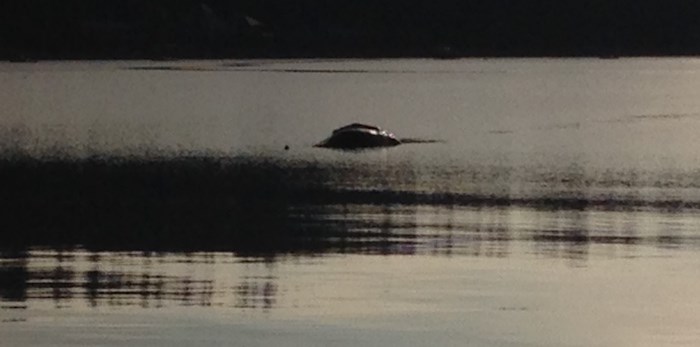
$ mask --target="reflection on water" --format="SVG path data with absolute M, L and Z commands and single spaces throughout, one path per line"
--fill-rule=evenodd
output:
M 560 172 L 525 175 L 490 167 L 481 172 L 474 168 L 427 171 L 404 163 L 383 166 L 343 165 L 307 161 L 291 162 L 251 158 L 196 157 L 144 160 L 127 159 L 37 160 L 28 158 L 3 161 L 3 249 L 0 267 L 0 293 L 9 310 L 21 303 L 51 301 L 58 308 L 71 305 L 160 307 L 169 305 L 222 306 L 244 309 L 272 310 L 282 302 L 286 290 L 275 269 L 277 265 L 311 257 L 339 255 L 380 255 L 518 258 L 534 256 L 561 259 L 574 266 L 586 266 L 590 254 L 617 257 L 647 256 L 648 249 L 697 249 L 700 243 L 696 230 L 700 225 L 696 200 L 658 199 L 652 194 L 640 194 L 648 180 L 614 185 L 602 194 L 591 192 L 606 186 L 609 177 L 620 179 L 629 173 L 602 175 L 602 179 L 572 167 Z M 469 190 L 476 180 L 481 192 Z M 680 190 L 695 189 L 678 183 Z M 458 182 L 468 176 L 467 186 Z
M 587 266 L 589 256 L 621 258 L 650 256 L 650 249 L 700 249 L 700 240 L 695 233 L 700 223 L 700 217 L 691 213 L 602 211 L 552 211 L 527 208 L 501 208 L 368 205 L 347 204 L 316 207 L 294 211 L 291 216 L 305 215 L 287 227 L 311 228 L 320 231 L 303 235 L 310 240 L 275 248 L 262 248 L 256 243 L 229 243 L 230 251 L 191 251 L 143 250 L 148 244 L 135 244 L 132 250 L 102 250 L 98 248 L 70 247 L 32 247 L 9 249 L 0 254 L 0 295 L 4 304 L 2 310 L 26 308 L 23 303 L 52 302 L 56 308 L 76 306 L 136 306 L 151 308 L 176 305 L 189 306 L 220 306 L 241 309 L 272 310 L 279 304 L 286 305 L 284 294 L 288 289 L 279 277 L 278 265 L 302 262 L 309 259 L 364 254 L 441 257 L 549 258 L 563 260 L 571 266 Z M 198 243 L 215 249 L 221 246 Z
M 469 61 L 409 61 L 288 63 L 255 67 L 226 67 L 231 73 L 181 69 L 139 70 L 77 64 L 8 68 L 1 74 L 8 88 L 0 90 L 9 118 L 0 121 L 0 335 L 8 345 L 229 345 L 386 345 L 583 346 L 696 345 L 700 338 L 696 293 L 700 253 L 700 172 L 697 168 L 697 77 L 665 66 L 696 68 L 694 60 L 609 62 L 571 61 Z M 444 139 L 445 143 L 409 144 L 392 149 L 352 153 L 326 151 L 310 147 L 335 127 L 357 121 L 367 117 L 405 137 Z
M 633 307 L 653 304 L 665 321 L 672 317 L 682 326 L 695 324 L 693 304 L 678 308 L 675 300 L 691 302 L 692 293 L 674 291 L 690 286 L 700 246 L 698 206 L 694 186 L 669 178 L 671 188 L 660 195 L 646 184 L 656 179 L 624 180 L 628 172 L 589 173 L 576 167 L 544 169 L 538 174 L 519 168 L 436 166 L 432 171 L 417 165 L 384 161 L 382 166 L 317 161 L 200 157 L 187 158 L 50 160 L 22 158 L 2 161 L 1 180 L 4 196 L 0 216 L 5 223 L 0 234 L 0 316 L 2 324 L 20 326 L 20 332 L 12 335 L 14 345 L 33 345 L 62 338 L 64 328 L 75 333 L 75 344 L 92 344 L 91 336 L 73 316 L 104 319 L 107 327 L 134 320 L 148 320 L 132 329 L 149 326 L 155 336 L 167 336 L 175 344 L 186 344 L 169 333 L 169 320 L 186 319 L 178 310 L 202 314 L 196 324 L 233 319 L 255 319 L 224 334 L 249 336 L 253 345 L 277 329 L 294 329 L 293 321 L 301 322 L 299 345 L 323 335 L 303 324 L 326 324 L 328 319 L 344 329 L 329 336 L 380 336 L 352 330 L 359 320 L 372 327 L 383 324 L 382 334 L 394 333 L 398 327 L 426 326 L 426 339 L 440 339 L 448 345 L 472 335 L 487 339 L 498 335 L 489 319 L 503 319 L 529 332 L 532 318 L 566 329 L 597 321 L 587 309 L 592 306 L 610 315 L 610 324 L 634 313 Z M 440 334 L 447 315 L 456 323 L 470 317 L 474 332 L 452 322 L 446 328 L 463 338 Z M 569 324 L 551 317 L 560 315 L 578 317 Z M 52 318 L 69 319 L 65 326 L 45 322 Z M 643 315 L 634 323 L 643 326 L 653 316 Z M 280 327 L 256 319 L 282 319 Z M 157 325 L 147 318 L 148 312 L 159 314 Z M 603 176 L 623 180 L 624 184 L 612 184 Z M 271 345 L 288 345 L 288 339 L 274 340 Z M 644 289 L 652 275 L 656 287 Z M 49 335 L 32 341 L 38 330 Z M 196 334 L 189 338 L 198 341 L 206 336 Z M 123 345 L 123 337 L 112 342 Z M 675 334 L 680 328 L 667 328 Z

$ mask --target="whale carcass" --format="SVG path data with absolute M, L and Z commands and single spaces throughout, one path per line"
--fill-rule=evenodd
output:
M 398 146 L 402 142 L 392 134 L 378 127 L 359 123 L 354 123 L 334 130 L 331 136 L 314 146 L 317 147 L 352 150 L 355 149 L 360 149 Z

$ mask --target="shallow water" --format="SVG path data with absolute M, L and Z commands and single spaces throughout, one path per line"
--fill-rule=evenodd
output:
M 1 202 L 0 310 L 2 345 L 359 345 L 616 346 L 698 345 L 700 300 L 695 297 L 700 259 L 700 174 L 695 139 L 700 128 L 699 59 L 555 59 L 463 60 L 125 62 L 0 64 L 0 146 Z M 339 126 L 358 121 L 380 125 L 401 137 L 443 140 L 439 143 L 409 144 L 378 151 L 342 152 L 311 147 Z

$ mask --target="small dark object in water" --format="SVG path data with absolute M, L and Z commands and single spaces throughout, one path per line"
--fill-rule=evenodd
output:
M 334 130 L 331 136 L 315 146 L 318 147 L 340 149 L 349 149 L 347 150 L 397 146 L 402 142 L 392 134 L 378 127 L 358 123 L 354 123 Z
M 290 149 L 291 148 L 287 145 L 285 145 L 284 147 L 284 151 L 285 149 L 286 151 Z

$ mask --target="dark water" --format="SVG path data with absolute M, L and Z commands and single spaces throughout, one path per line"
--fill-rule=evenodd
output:
M 699 221 L 696 202 L 679 198 L 653 199 L 628 192 L 600 196 L 581 187 L 537 189 L 518 195 L 404 188 L 418 181 L 397 168 L 252 159 L 199 157 L 140 160 L 88 159 L 78 161 L 19 159 L 3 162 L 4 196 L 0 288 L 3 335 L 10 336 L 9 345 L 78 344 L 227 344 L 235 340 L 244 345 L 357 343 L 402 344 L 461 344 L 466 338 L 480 345 L 587 345 L 591 343 L 637 345 L 639 333 L 662 344 L 675 344 L 679 334 L 692 343 L 697 337 L 695 291 L 700 248 Z M 610 334 L 608 324 L 631 324 L 631 336 Z M 537 329 L 571 329 L 562 337 Z M 491 175 L 485 182 L 495 181 L 496 190 L 504 181 Z M 525 184 L 513 178 L 511 185 Z
M 144 63 L 6 65 L 2 68 L 3 132 L 0 163 L 0 332 L 2 345 L 374 345 L 623 346 L 696 345 L 700 338 L 697 293 L 700 258 L 700 170 L 693 144 L 699 126 L 695 60 L 624 60 L 616 61 L 581 60 L 272 62 L 254 63 L 184 62 L 166 66 Z M 375 115 L 375 122 L 404 137 L 442 140 L 374 151 L 341 152 L 310 147 L 337 126 L 361 120 L 358 115 Z

